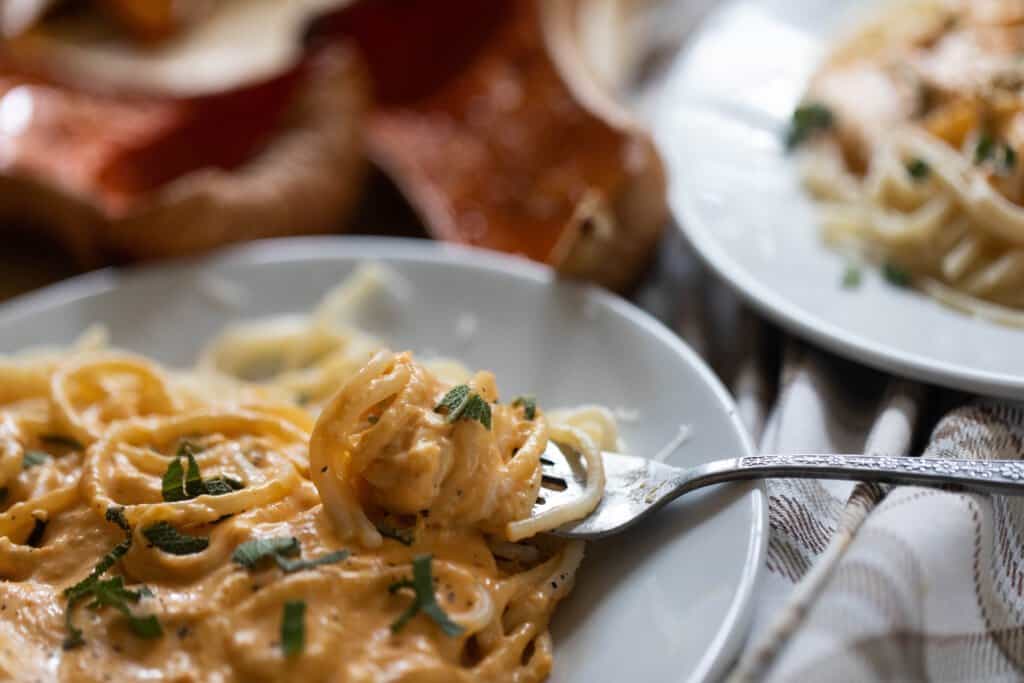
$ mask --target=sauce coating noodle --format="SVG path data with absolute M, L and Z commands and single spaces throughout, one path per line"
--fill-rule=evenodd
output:
M 449 360 L 434 366 L 383 349 L 373 338 L 345 323 L 360 297 L 387 279 L 378 268 L 360 271 L 328 296 L 311 316 L 244 323 L 229 329 L 209 346 L 195 371 L 171 371 L 139 356 L 109 350 L 94 335 L 71 349 L 21 353 L 0 360 L 0 631 L 0 680 L 81 681 L 503 681 L 525 683 L 546 679 L 553 659 L 548 624 L 556 604 L 568 594 L 583 554 L 582 544 L 536 535 L 587 513 L 599 502 L 604 481 L 598 449 L 618 446 L 612 413 L 591 407 L 550 416 L 499 400 L 495 378 L 487 371 L 472 375 Z M 580 502 L 530 518 L 541 485 L 540 458 L 550 437 L 573 446 L 588 464 L 588 495 Z M 436 604 L 452 623 L 450 630 L 424 609 L 396 627 L 414 596 L 404 586 L 428 554 Z M 131 596 L 126 607 L 69 600 L 64 591 L 87 578 L 98 564 L 100 581 L 120 580 Z M 438 405 L 457 382 L 488 405 L 490 421 L 451 418 Z M 289 541 L 289 556 L 246 566 L 234 556 L 241 545 L 257 539 Z M 304 603 L 302 651 L 289 658 L 282 645 L 282 609 L 298 600 Z M 139 620 L 158 619 L 161 635 L 141 637 Z M 69 642 L 72 629 L 81 629 L 81 643 Z

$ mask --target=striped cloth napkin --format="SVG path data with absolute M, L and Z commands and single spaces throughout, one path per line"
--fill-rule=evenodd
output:
M 1024 679 L 1024 499 L 948 492 L 911 486 L 898 487 L 806 480 L 770 480 L 766 483 L 769 500 L 770 539 L 750 638 L 728 681 L 1018 681 Z M 958 458 L 1024 459 L 1024 404 L 978 399 L 895 379 L 822 353 L 778 332 L 749 311 L 696 258 L 677 233 L 669 235 L 651 279 L 637 294 L 638 302 L 678 330 L 707 360 L 733 391 L 742 414 L 763 453 L 809 452 L 858 453 Z

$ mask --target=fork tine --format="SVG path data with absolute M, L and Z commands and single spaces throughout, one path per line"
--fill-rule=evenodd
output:
M 551 531 L 553 535 L 569 538 L 590 539 L 600 538 L 614 532 L 645 511 L 659 498 L 662 485 L 680 476 L 681 471 L 676 468 L 639 457 L 603 452 L 602 459 L 605 471 L 606 485 L 602 500 L 594 511 L 585 518 Z M 570 502 L 582 495 L 586 485 L 586 470 L 582 463 L 582 458 L 575 453 L 567 454 L 552 441 L 543 455 L 541 463 L 542 479 L 565 481 L 566 490 L 558 491 L 545 487 L 540 490 L 538 503 L 533 507 L 533 514 L 537 514 L 554 506 Z
M 551 441 L 541 459 L 542 486 L 532 512 L 535 515 L 551 507 L 567 503 L 582 495 L 586 483 L 585 471 L 580 472 L 580 468 L 573 466 L 569 458 L 579 459 L 577 455 L 567 456 L 563 449 Z
M 567 481 L 576 478 L 577 474 L 575 470 L 567 460 L 566 456 L 561 447 L 557 444 L 553 442 L 549 442 L 547 449 L 541 459 L 542 473 L 546 476 L 561 478 Z

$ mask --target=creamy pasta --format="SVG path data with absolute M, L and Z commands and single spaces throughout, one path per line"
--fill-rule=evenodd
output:
M 594 407 L 546 414 L 529 401 L 501 402 L 491 372 L 470 373 L 451 361 L 419 362 L 410 352 L 394 353 L 346 322 L 362 296 L 389 277 L 369 267 L 332 292 L 311 315 L 247 322 L 229 328 L 209 345 L 195 370 L 171 370 L 137 355 L 108 348 L 95 332 L 70 349 L 23 352 L 0 361 L 0 679 L 52 681 L 504 681 L 524 683 L 546 679 L 553 658 L 548 624 L 556 604 L 568 594 L 583 554 L 582 544 L 539 534 L 590 512 L 598 504 L 604 483 L 599 450 L 619 445 L 612 413 Z M 589 494 L 579 503 L 530 517 L 541 486 L 540 457 L 551 438 L 578 452 L 586 463 Z

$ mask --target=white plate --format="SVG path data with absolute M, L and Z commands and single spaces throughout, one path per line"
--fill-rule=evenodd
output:
M 705 260 L 759 309 L 793 331 L 839 353 L 884 370 L 969 391 L 1024 398 L 1024 331 L 963 315 L 915 291 L 892 287 L 874 272 L 866 273 L 860 289 L 846 290 L 840 286 L 845 260 L 822 245 L 814 206 L 799 185 L 795 167 L 781 144 L 782 134 L 810 76 L 839 31 L 878 3 L 864 0 L 742 0 L 725 3 L 704 22 L 687 50 L 676 57 L 647 105 L 671 173 L 670 203 L 684 232 Z
M 190 364 L 203 342 L 233 318 L 309 310 L 321 295 L 367 259 L 384 264 L 401 275 L 405 298 L 382 294 L 359 323 L 396 347 L 455 356 L 472 367 L 494 369 L 504 397 L 532 391 L 545 407 L 593 402 L 635 410 L 641 419 L 622 424 L 625 440 L 636 454 L 654 454 L 676 436 L 683 421 L 692 427 L 692 436 L 670 460 L 687 464 L 750 453 L 750 445 L 726 392 L 698 357 L 660 323 L 621 300 L 596 289 L 556 282 L 549 270 L 515 258 L 418 241 L 350 238 L 312 238 L 256 243 L 200 262 L 148 268 L 126 273 L 100 271 L 27 295 L 0 309 L 0 350 L 71 341 L 86 325 L 100 321 L 110 328 L 113 343 L 177 365 Z M 732 486 L 690 495 L 631 536 L 590 545 L 574 594 L 557 612 L 555 682 L 702 680 L 720 673 L 742 643 L 749 623 L 751 598 L 766 542 L 764 496 L 757 486 Z M 244 292 L 240 307 L 229 313 L 212 293 L 228 282 Z

